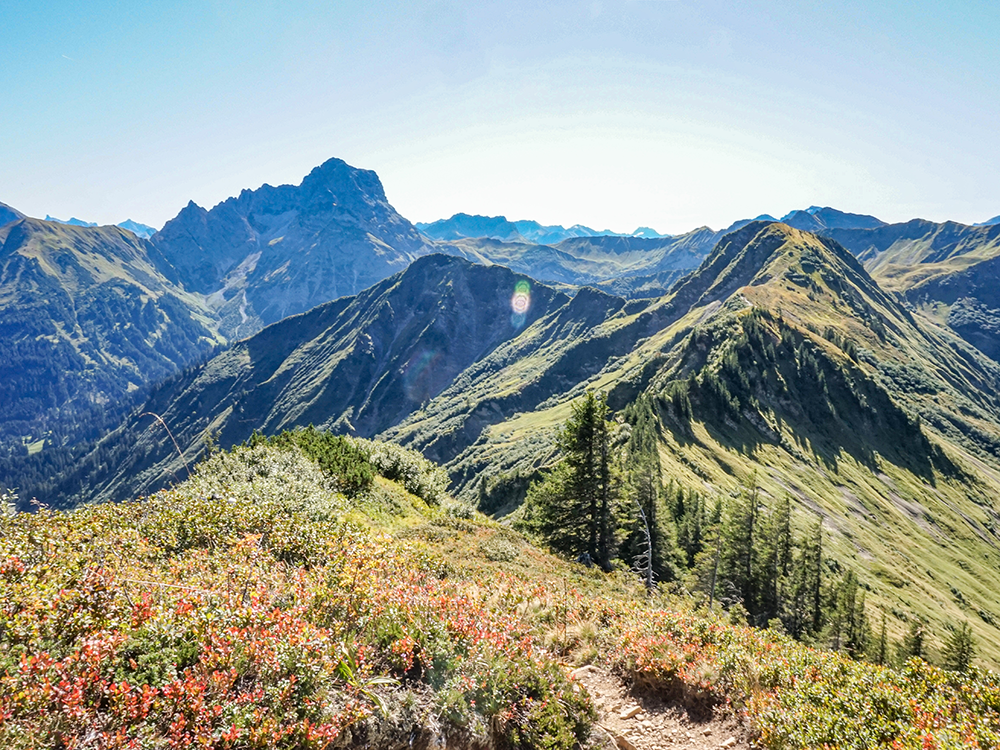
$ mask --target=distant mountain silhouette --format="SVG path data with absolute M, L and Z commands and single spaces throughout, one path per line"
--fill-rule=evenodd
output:
M 150 239 L 157 230 L 153 227 L 128 219 L 125 221 L 118 224 L 117 226 L 131 231 L 138 236 L 145 239 Z
M 73 217 L 67 220 L 62 220 L 46 214 L 45 221 L 63 224 L 65 225 L 85 227 L 97 227 L 98 223 L 89 222 Z
M 822 207 L 812 206 L 808 209 L 794 211 L 781 218 L 782 222 L 797 229 L 814 232 L 833 229 L 870 229 L 885 226 L 884 222 L 873 216 L 843 212 L 829 207 Z
M 570 238 L 604 236 L 630 236 L 646 238 L 660 238 L 667 237 L 648 227 L 640 227 L 630 234 L 595 229 L 579 224 L 567 228 L 560 225 L 544 225 L 532 220 L 509 221 L 503 216 L 494 217 L 457 213 L 450 218 L 428 223 L 417 223 L 417 228 L 429 238 L 439 240 L 450 240 L 483 238 L 512 242 L 525 242 L 552 245 Z

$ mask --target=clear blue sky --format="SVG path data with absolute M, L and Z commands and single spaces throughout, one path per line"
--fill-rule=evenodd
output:
M 32 215 L 74 216 L 107 224 L 132 218 L 159 227 L 191 199 L 206 207 L 260 184 L 298 183 L 310 169 L 333 155 L 378 172 L 394 207 L 413 221 L 428 221 L 462 211 L 628 231 L 643 224 L 668 233 L 816 204 L 873 214 L 891 222 L 917 217 L 975 222 L 1000 214 L 1000 4 L 992 0 L 877 2 L 626 0 L 331 2 L 224 0 L 145 3 L 10 1 L 0 4 L 0 200 Z

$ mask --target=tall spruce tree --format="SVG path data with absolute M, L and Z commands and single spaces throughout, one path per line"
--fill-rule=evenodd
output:
M 682 553 L 684 565 L 689 569 L 694 567 L 696 556 L 702 551 L 704 544 L 703 537 L 710 522 L 708 518 L 709 511 L 705 499 L 698 492 L 685 490 L 672 484 L 666 490 L 668 508 L 676 526 L 677 543 Z
M 833 650 L 844 651 L 853 658 L 860 659 L 864 655 L 870 639 L 870 629 L 865 610 L 865 593 L 859 584 L 855 571 L 848 569 L 836 590 L 829 625 L 829 645 Z
M 606 397 L 589 392 L 572 406 L 572 413 L 559 435 L 558 444 L 564 458 L 544 479 L 532 485 L 526 500 L 528 521 L 555 549 L 574 555 L 586 555 L 605 570 L 610 570 L 615 544 L 616 517 L 619 491 L 611 438 L 612 431 Z
M 724 604 L 729 592 L 719 589 L 719 566 L 722 544 L 723 500 L 717 496 L 711 508 L 703 507 L 703 519 L 700 525 L 700 546 L 694 557 L 686 583 L 690 589 L 704 592 L 711 610 L 717 600 L 722 599 Z M 707 502 L 703 502 L 702 506 L 707 506 Z
M 760 508 L 760 496 L 756 481 L 756 474 L 752 474 L 741 488 L 739 494 L 725 505 L 721 527 L 721 544 L 718 566 L 717 589 L 720 601 L 728 603 L 740 603 L 752 614 L 755 605 L 757 589 L 754 577 L 755 536 Z
M 657 418 L 651 398 L 641 397 L 626 410 L 625 416 L 631 425 L 626 462 L 628 479 L 627 486 L 628 499 L 623 511 L 633 519 L 622 547 L 621 557 L 635 568 L 650 589 L 656 581 L 676 579 L 681 561 L 674 526 L 662 511 L 662 476 L 658 447 Z
M 961 625 L 952 629 L 941 652 L 942 664 L 945 669 L 961 673 L 967 672 L 971 666 L 975 653 L 975 642 L 969 622 L 965 622 Z
M 887 628 L 887 616 L 883 610 L 881 617 L 881 621 L 878 638 L 871 641 L 869 652 L 869 660 L 876 664 L 883 665 L 887 664 L 890 658 Z
M 915 657 L 928 661 L 929 652 L 926 637 L 926 624 L 922 619 L 918 618 L 911 621 L 907 630 L 897 648 L 900 662 Z
M 759 530 L 754 539 L 753 572 L 755 599 L 747 608 L 753 616 L 755 625 L 763 626 L 781 614 L 788 585 L 787 579 L 791 563 L 792 548 L 790 518 L 790 501 L 785 494 L 768 509 L 759 511 L 757 525 Z
M 797 639 L 802 640 L 817 634 L 823 624 L 822 593 L 822 521 L 818 518 L 810 532 L 800 544 L 790 575 L 789 590 L 784 602 L 782 618 L 787 632 Z

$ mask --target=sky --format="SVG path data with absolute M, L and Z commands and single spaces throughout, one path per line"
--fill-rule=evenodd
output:
M 294 183 L 331 156 L 377 172 L 395 209 L 412 221 L 431 221 L 461 212 L 625 231 L 644 225 L 670 234 L 819 204 L 899 222 L 915 217 L 973 223 L 1000 215 L 1000 53 L 1000 4 L 993 0 L 812 2 L 808 0 L 553 0 L 538 2 L 204 0 L 157 2 L 6 0 L 0 6 L 0 200 L 32 216 L 75 217 L 104 224 L 131 219 L 159 228 L 191 200 L 208 207 L 261 184 Z

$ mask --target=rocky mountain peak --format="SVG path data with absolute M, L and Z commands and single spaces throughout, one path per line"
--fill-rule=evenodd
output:
M 226 323 L 222 329 L 233 335 L 244 336 L 286 316 L 301 313 L 318 304 L 358 292 L 392 274 L 429 250 L 414 227 L 388 204 L 382 184 L 374 172 L 352 167 L 339 159 L 330 159 L 311 171 L 299 185 L 263 185 L 255 190 L 246 189 L 206 211 L 192 202 L 152 238 L 154 243 L 187 289 L 211 296 Z
M 306 196 L 328 195 L 332 196 L 335 204 L 348 204 L 361 200 L 367 203 L 388 202 L 382 183 L 374 171 L 355 168 L 340 159 L 331 158 L 311 171 L 303 180 L 300 189 Z
M 781 221 L 795 228 L 813 232 L 834 229 L 872 229 L 881 227 L 887 224 L 874 216 L 844 212 L 830 207 L 812 206 L 808 209 L 794 211 L 782 217 Z

